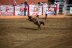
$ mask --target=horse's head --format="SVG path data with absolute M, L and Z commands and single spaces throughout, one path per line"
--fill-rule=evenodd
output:
M 33 16 L 28 16 L 28 20 L 30 20 L 32 17 Z
M 35 18 L 31 17 L 33 16 L 28 16 L 28 20 L 34 22 L 36 21 Z

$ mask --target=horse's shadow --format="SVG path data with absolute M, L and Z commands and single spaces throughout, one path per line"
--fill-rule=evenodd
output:
M 22 27 L 18 27 L 21 29 L 32 30 L 39 30 L 35 28 L 34 28 Z

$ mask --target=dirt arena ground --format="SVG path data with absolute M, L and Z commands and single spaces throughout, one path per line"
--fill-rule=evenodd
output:
M 41 25 L 42 30 L 38 30 L 37 26 L 35 25 L 31 22 L 27 20 L 27 17 L 21 16 L 0 16 L 0 48 L 72 48 L 72 16 L 67 16 L 59 15 L 57 16 L 48 16 L 48 19 L 47 20 L 41 19 L 45 22 L 45 26 Z

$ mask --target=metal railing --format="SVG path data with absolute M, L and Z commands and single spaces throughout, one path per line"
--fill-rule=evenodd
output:
M 72 7 L 72 4 L 65 4 L 63 8 L 63 14 L 65 15 L 72 15 L 72 14 L 70 14 L 70 7 Z

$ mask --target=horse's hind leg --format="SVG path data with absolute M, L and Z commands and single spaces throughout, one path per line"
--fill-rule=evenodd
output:
M 44 25 L 45 25 L 43 21 L 42 23 Z
M 39 26 L 38 24 L 38 28 L 41 30 L 40 24 Z

